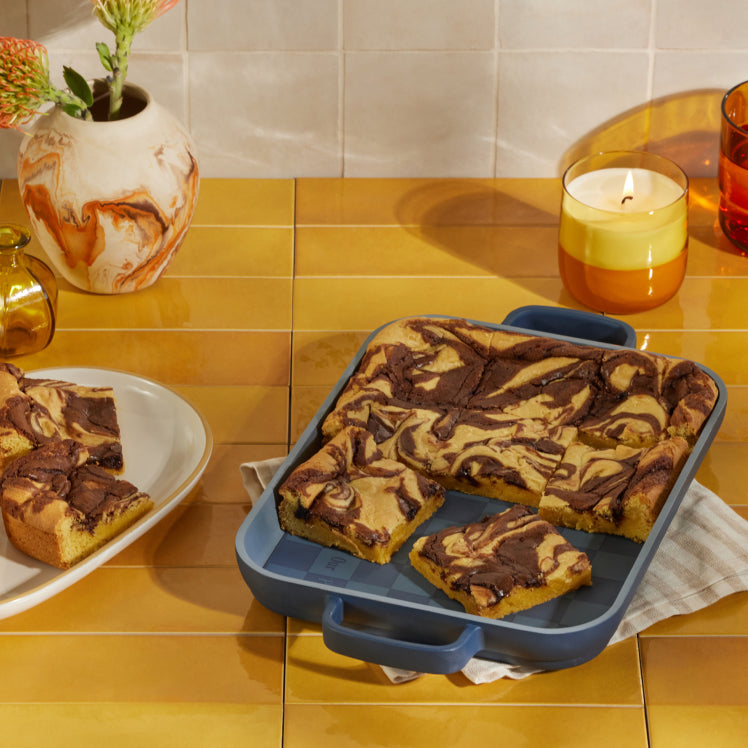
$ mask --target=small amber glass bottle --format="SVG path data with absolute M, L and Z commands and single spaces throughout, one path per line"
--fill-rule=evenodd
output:
M 26 228 L 12 224 L 0 225 L 0 357 L 9 357 L 33 353 L 44 349 L 54 336 L 57 301 L 57 285 L 54 275 L 47 265 L 37 258 L 25 254 L 24 248 L 30 241 L 30 233 Z

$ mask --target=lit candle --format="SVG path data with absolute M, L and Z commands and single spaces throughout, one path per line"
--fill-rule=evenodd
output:
M 685 272 L 687 251 L 687 179 L 675 164 L 652 154 L 636 153 L 601 154 L 578 162 L 565 173 L 559 236 L 559 261 L 561 276 L 567 288 L 579 301 L 600 311 L 622 314 L 653 308 L 670 298 L 680 287 Z

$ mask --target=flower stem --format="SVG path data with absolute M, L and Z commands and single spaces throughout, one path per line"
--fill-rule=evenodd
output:
M 62 90 L 50 84 L 44 91 L 42 98 L 64 108 L 78 110 L 80 117 L 85 120 L 91 121 L 93 117 L 86 103 L 79 97 L 67 91 Z
M 120 117 L 123 98 L 123 85 L 128 75 L 129 55 L 134 33 L 131 28 L 120 28 L 116 34 L 116 46 L 112 61 L 112 77 L 110 88 L 109 120 L 116 120 Z

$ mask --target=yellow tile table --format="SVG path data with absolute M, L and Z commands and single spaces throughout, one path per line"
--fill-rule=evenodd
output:
M 498 322 L 513 308 L 528 304 L 577 307 L 559 280 L 556 258 L 559 180 L 382 179 L 206 180 L 192 227 L 174 263 L 156 286 L 129 296 L 105 297 L 81 293 L 60 280 L 58 331 L 47 350 L 14 361 L 27 370 L 51 366 L 105 366 L 156 379 L 186 396 L 207 416 L 216 446 L 204 478 L 171 515 L 111 561 L 56 597 L 0 623 L 0 721 L 15 745 L 231 746 L 316 748 L 508 745 L 519 746 L 743 746 L 748 723 L 748 594 L 736 594 L 697 614 L 665 621 L 577 668 L 477 686 L 461 676 L 427 676 L 400 686 L 391 685 L 377 668 L 328 651 L 317 626 L 273 614 L 254 601 L 234 562 L 233 537 L 250 508 L 238 471 L 240 462 L 286 454 L 371 328 L 402 315 L 440 312 Z M 716 227 L 716 180 L 696 180 L 691 183 L 690 250 L 687 277 L 679 294 L 659 309 L 625 318 L 637 329 L 639 348 L 696 359 L 719 372 L 729 390 L 728 414 L 697 477 L 748 518 L 748 259 L 733 254 Z M 16 186 L 7 180 L 0 189 L 0 222 L 26 222 Z M 35 241 L 29 251 L 46 259 Z

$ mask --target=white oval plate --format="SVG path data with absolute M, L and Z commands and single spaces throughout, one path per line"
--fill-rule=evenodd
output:
M 14 615 L 43 602 L 93 571 L 141 536 L 175 508 L 196 484 L 204 471 L 212 451 L 212 435 L 206 420 L 189 402 L 172 390 L 151 380 L 120 371 L 101 368 L 72 367 L 42 369 L 25 373 L 28 378 L 56 379 L 83 385 L 112 387 L 115 395 L 124 459 L 124 471 L 120 476 L 151 496 L 155 506 L 148 514 L 100 549 L 70 569 L 63 571 L 25 555 L 11 545 L 0 520 L 0 619 Z

